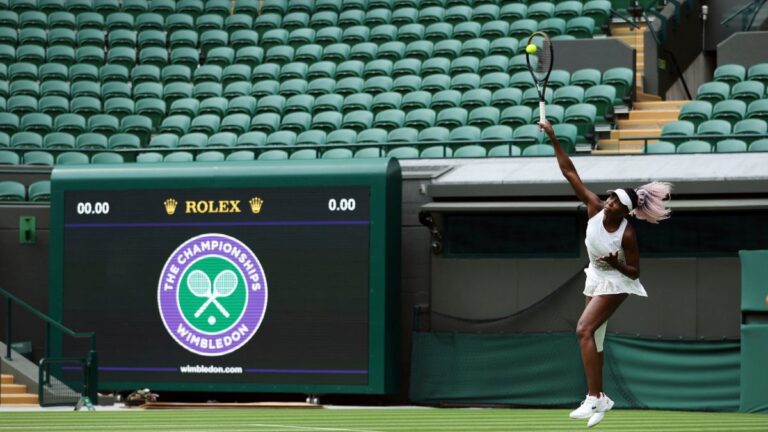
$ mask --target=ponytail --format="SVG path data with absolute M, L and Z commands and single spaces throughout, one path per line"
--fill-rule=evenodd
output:
M 670 217 L 671 210 L 665 206 L 670 198 L 672 183 L 662 182 L 652 182 L 635 189 L 638 199 L 636 208 L 632 210 L 631 214 L 637 218 L 655 224 Z

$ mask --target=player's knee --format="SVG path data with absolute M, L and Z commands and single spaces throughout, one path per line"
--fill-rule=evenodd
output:
M 588 324 L 582 321 L 579 321 L 576 328 L 576 335 L 580 341 L 587 340 L 593 338 L 595 330 L 594 326 Z

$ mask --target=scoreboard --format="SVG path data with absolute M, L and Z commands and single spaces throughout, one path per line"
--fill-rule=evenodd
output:
M 52 176 L 51 313 L 69 328 L 96 332 L 100 389 L 131 390 L 140 387 L 162 390 L 385 394 L 394 390 L 399 272 L 400 200 L 400 172 L 396 161 L 385 159 L 335 161 L 331 160 L 162 165 L 126 165 L 56 168 Z M 56 340 L 54 355 L 75 355 L 65 340 Z

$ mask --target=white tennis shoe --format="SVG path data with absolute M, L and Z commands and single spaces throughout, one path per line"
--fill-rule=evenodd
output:
M 578 408 L 572 411 L 568 416 L 572 419 L 583 419 L 590 418 L 594 414 L 598 412 L 599 399 L 594 396 L 587 395 L 585 399 Z
M 614 401 L 613 401 L 603 393 L 601 393 L 601 396 L 598 400 L 598 411 L 589 418 L 587 425 L 590 428 L 595 426 L 601 422 L 605 416 L 605 413 L 610 410 L 611 410 L 614 405 Z
M 600 422 L 604 416 L 605 412 L 613 408 L 614 402 L 603 393 L 598 397 L 588 395 L 582 403 L 580 407 L 570 413 L 569 417 L 573 419 L 581 419 L 590 418 L 590 427 Z M 594 416 L 599 413 L 603 415 L 603 416 Z

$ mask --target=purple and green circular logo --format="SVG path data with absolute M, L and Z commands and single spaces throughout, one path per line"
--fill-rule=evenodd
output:
M 221 356 L 235 351 L 245 345 L 258 330 L 265 315 L 267 304 L 267 283 L 263 269 L 258 259 L 248 246 L 231 236 L 211 233 L 191 238 L 178 247 L 167 260 L 161 274 L 158 286 L 158 304 L 161 317 L 168 332 L 182 347 L 194 353 L 205 356 Z

